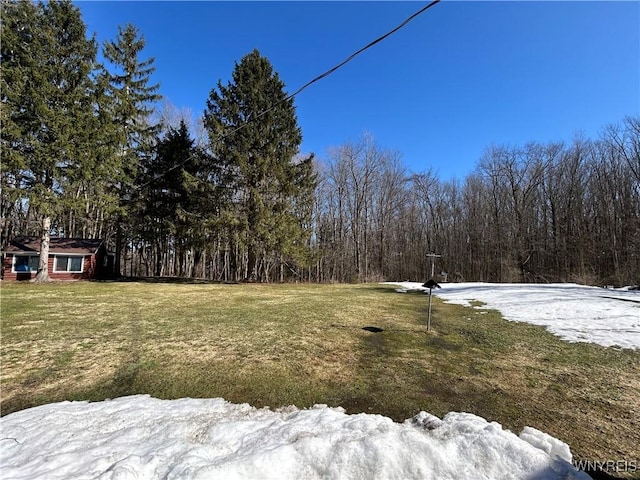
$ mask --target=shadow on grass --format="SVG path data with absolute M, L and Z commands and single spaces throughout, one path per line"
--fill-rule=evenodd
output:
M 102 283 L 138 283 L 161 284 L 192 284 L 196 285 L 203 284 L 228 285 L 233 284 L 240 284 L 240 282 L 223 281 L 183 277 L 156 277 L 136 276 L 134 277 L 122 277 L 111 279 L 100 279 L 92 280 L 93 282 Z
M 25 393 L 13 395 L 2 402 L 1 417 L 25 409 L 39 406 L 45 404 L 63 401 L 97 401 L 140 393 L 146 393 L 137 389 L 136 384 L 142 365 L 138 362 L 133 364 L 129 362 L 120 366 L 113 376 L 107 381 L 98 382 L 88 387 L 68 390 L 63 387 L 58 394 L 47 389 L 36 395 Z M 36 380 L 45 381 L 44 377 Z M 36 388 L 37 383 L 30 386 Z
M 74 391 L 68 396 L 70 400 L 83 401 L 98 401 L 136 394 L 147 393 L 144 389 L 140 388 L 138 380 L 144 367 L 139 361 L 121 364 L 112 377 L 106 381 L 98 382 L 92 386 Z
M 32 374 L 21 383 L 24 390 L 2 401 L 1 415 L 5 415 L 21 410 L 44 404 L 68 400 L 72 401 L 79 400 L 96 401 L 139 393 L 144 393 L 144 381 L 139 379 L 141 373 L 145 368 L 154 367 L 153 363 L 144 365 L 141 354 L 143 337 L 144 333 L 140 322 L 141 314 L 139 306 L 128 312 L 127 327 L 127 341 L 121 346 L 127 353 L 125 357 L 116 368 L 112 376 L 106 379 L 100 379 L 87 386 L 79 387 L 73 384 L 71 380 L 66 381 L 64 385 L 56 387 L 46 386 L 62 378 L 67 374 L 66 370 L 73 358 L 73 352 L 67 351 L 57 354 L 54 358 L 52 364 Z
M 100 283 L 137 283 L 160 284 L 211 285 L 301 285 L 313 285 L 317 286 L 324 285 L 330 286 L 336 284 L 328 283 L 304 282 L 300 283 L 296 282 L 274 282 L 268 283 L 258 282 L 228 281 L 204 279 L 184 277 L 166 277 L 144 276 L 133 276 L 131 277 L 122 277 L 111 279 L 92 279 L 91 282 Z M 374 293 L 391 294 L 406 293 L 410 294 L 427 295 L 427 291 L 419 289 L 412 289 L 400 292 L 396 291 L 401 288 L 399 285 L 387 284 L 361 283 L 344 283 L 345 286 L 350 285 L 359 287 L 364 291 L 369 291 Z
M 386 415 L 398 423 L 412 417 L 422 410 L 441 416 L 451 411 L 466 411 L 475 413 L 491 421 L 498 421 L 513 425 L 523 418 L 524 409 L 519 406 L 519 399 L 487 377 L 484 364 L 474 356 L 466 353 L 466 347 L 472 345 L 477 348 L 476 342 L 468 342 L 459 332 L 460 325 L 453 326 L 438 317 L 437 307 L 434 311 L 436 319 L 432 324 L 434 330 L 428 333 L 424 325 L 416 323 L 405 328 L 390 328 L 383 324 L 374 330 L 366 327 L 332 324 L 331 328 L 362 329 L 370 331 L 362 337 L 354 375 L 358 388 L 344 388 L 338 403 L 350 413 L 374 413 Z M 381 286 L 370 288 L 375 291 L 396 293 L 392 287 Z M 383 326 L 383 331 L 376 330 Z
M 369 291 L 376 293 L 399 294 L 417 294 L 424 295 L 429 293 L 424 290 L 420 289 L 411 289 L 407 290 L 403 289 L 399 285 L 387 284 L 353 284 L 356 285 L 363 285 L 362 290 Z

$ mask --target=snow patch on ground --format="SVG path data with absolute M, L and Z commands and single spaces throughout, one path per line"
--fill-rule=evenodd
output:
M 479 309 L 496 309 L 508 320 L 525 322 L 544 326 L 551 332 L 568 341 L 594 343 L 607 347 L 617 346 L 632 349 L 640 349 L 640 292 L 627 289 L 609 289 L 571 284 L 501 284 L 479 283 L 443 283 L 440 289 L 435 289 L 431 292 L 449 303 L 470 306 L 473 300 L 485 303 Z M 419 282 L 387 282 L 400 287 L 397 291 L 404 292 L 412 290 L 426 290 Z
M 343 409 L 319 405 L 303 411 L 291 406 L 274 411 L 212 399 L 157 400 L 144 394 L 99 402 L 64 402 L 27 409 L 0 418 L 0 478 L 7 479 L 217 479 L 500 479 L 504 478 L 589 479 L 587 475 L 572 468 L 570 446 L 538 430 L 526 426 L 518 437 L 496 423 L 468 413 L 450 413 L 441 419 L 423 411 L 399 425 L 385 416 L 367 414 L 347 415 Z M 432 292 L 446 301 L 466 305 L 475 299 L 484 303 L 481 308 L 499 310 L 507 319 L 545 325 L 550 331 L 570 341 L 582 341 L 640 349 L 640 293 L 631 291 L 612 290 L 569 284 L 542 285 L 463 283 L 445 284 Z M 420 283 L 402 282 L 397 291 L 425 290 Z
M 0 419 L 1 430 L 0 477 L 4 479 L 213 479 L 467 479 L 537 478 L 565 480 L 590 478 L 572 467 L 569 446 L 533 428 L 525 428 L 519 437 L 495 423 L 468 413 L 449 413 L 442 420 L 424 411 L 399 425 L 385 416 L 367 414 L 347 415 L 343 409 L 321 405 L 305 410 L 289 407 L 275 411 L 230 403 L 220 399 L 159 400 L 143 394 L 100 402 L 64 402 L 36 407 L 11 414 Z

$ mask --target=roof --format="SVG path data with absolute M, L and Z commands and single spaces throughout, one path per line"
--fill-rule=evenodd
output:
M 100 239 L 61 238 L 53 237 L 50 240 L 49 253 L 54 254 L 95 254 L 104 241 Z M 40 250 L 40 245 L 41 241 L 39 237 L 15 237 L 3 251 L 7 253 L 38 253 Z

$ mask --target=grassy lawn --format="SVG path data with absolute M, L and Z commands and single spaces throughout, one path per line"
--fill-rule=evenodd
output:
M 399 422 L 423 410 L 440 416 L 450 411 L 467 411 L 498 422 L 517 433 L 527 424 L 569 442 L 575 457 L 592 460 L 637 460 L 640 441 L 640 352 L 563 342 L 540 327 L 504 321 L 497 313 L 444 304 L 434 297 L 432 312 L 432 332 L 426 333 L 427 296 L 420 294 L 399 294 L 386 285 L 244 285 L 76 282 L 41 285 L 4 283 L 1 288 L 2 349 L 1 406 L 3 415 L 35 405 L 64 400 L 98 400 L 143 392 L 159 398 L 198 397 L 223 397 L 229 401 L 275 407 L 293 404 L 302 408 L 318 403 L 345 407 L 348 412 L 382 413 Z M 369 325 L 384 329 L 378 333 L 362 330 Z

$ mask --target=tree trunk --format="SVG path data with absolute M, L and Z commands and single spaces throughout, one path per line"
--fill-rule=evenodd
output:
M 247 275 L 244 281 L 252 283 L 257 281 L 257 254 L 255 245 L 252 244 L 251 239 L 248 246 L 247 269 Z
M 239 256 L 238 248 L 236 243 L 233 239 L 229 246 L 229 261 L 228 263 L 230 275 L 229 276 L 229 281 L 236 282 L 238 278 L 238 254 Z
M 48 270 L 48 262 L 49 252 L 50 236 L 51 216 L 45 215 L 42 219 L 42 228 L 40 252 L 38 271 L 36 276 L 33 281 L 36 283 L 45 283 L 51 281 Z
M 155 241 L 155 264 L 154 275 L 155 277 L 159 277 L 161 276 L 162 266 L 162 249 L 160 243 L 161 242 Z
M 117 220 L 115 246 L 114 270 L 114 274 L 116 278 L 122 277 L 121 268 L 122 241 L 122 221 L 121 216 L 118 216 Z

